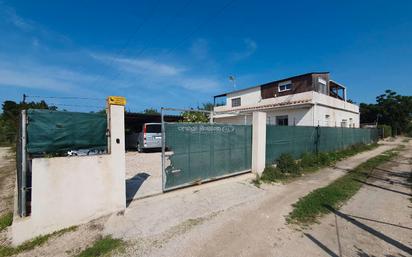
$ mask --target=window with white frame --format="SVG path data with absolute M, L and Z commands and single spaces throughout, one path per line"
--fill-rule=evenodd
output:
M 327 83 L 328 82 L 324 79 L 320 77 L 318 77 L 318 91 L 319 93 L 328 94 Z
M 234 98 L 231 100 L 232 104 L 232 107 L 236 107 L 241 106 L 241 99 L 239 96 L 238 98 Z
M 278 92 L 282 92 L 291 90 L 292 88 L 292 82 L 290 81 L 284 81 L 286 82 L 282 82 L 278 84 Z

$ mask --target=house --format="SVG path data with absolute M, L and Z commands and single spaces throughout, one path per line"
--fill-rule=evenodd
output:
M 286 78 L 260 85 L 230 92 L 214 96 L 215 108 L 214 121 L 218 123 L 245 124 L 251 124 L 252 120 L 252 113 L 255 111 L 262 111 L 267 113 L 267 124 L 289 126 L 314 126 L 339 127 L 359 127 L 359 107 L 347 101 L 347 96 L 346 87 L 341 84 L 330 79 L 329 72 L 312 72 L 304 74 Z

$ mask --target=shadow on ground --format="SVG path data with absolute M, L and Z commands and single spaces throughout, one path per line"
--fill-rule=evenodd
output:
M 126 197 L 127 201 L 126 206 L 128 207 L 130 203 L 138 191 L 141 187 L 145 180 L 147 180 L 150 176 L 150 174 L 143 172 L 142 173 L 138 173 L 134 176 L 133 177 L 126 180 Z

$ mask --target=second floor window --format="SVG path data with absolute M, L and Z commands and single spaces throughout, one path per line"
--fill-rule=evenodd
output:
M 282 92 L 291 90 L 292 89 L 292 85 L 291 81 L 285 81 L 287 82 L 283 82 L 279 83 L 278 88 L 278 92 Z
M 232 104 L 232 107 L 236 107 L 241 106 L 241 99 L 239 96 L 238 98 L 234 98 L 231 100 Z

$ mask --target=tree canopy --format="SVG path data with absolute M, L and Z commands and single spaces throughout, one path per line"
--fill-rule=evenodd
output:
M 148 108 L 143 111 L 144 114 L 153 115 L 160 115 L 160 113 L 157 109 L 153 108 Z
M 209 117 L 210 117 L 207 113 L 203 112 L 199 112 L 199 110 L 206 111 L 212 111 L 214 106 L 213 103 L 203 103 L 202 106 L 198 106 L 196 110 L 190 111 L 186 111 L 182 113 L 183 121 L 186 122 L 191 122 L 204 123 L 209 122 Z
M 372 123 L 385 124 L 391 126 L 393 133 L 397 134 L 404 133 L 412 133 L 412 127 L 411 123 L 412 117 L 412 96 L 403 96 L 398 94 L 394 91 L 390 90 L 386 90 L 385 93 L 376 97 L 376 104 L 370 104 L 360 103 L 360 109 L 361 115 L 360 117 L 361 123 Z
M 54 106 L 49 106 L 45 101 L 35 102 L 34 101 L 30 102 L 22 102 L 18 103 L 11 101 L 5 100 L 2 105 L 2 112 L 0 115 L 0 143 L 5 144 L 11 144 L 15 142 L 18 129 L 19 125 L 19 117 L 21 110 L 28 109 L 46 109 L 55 110 L 58 108 Z

